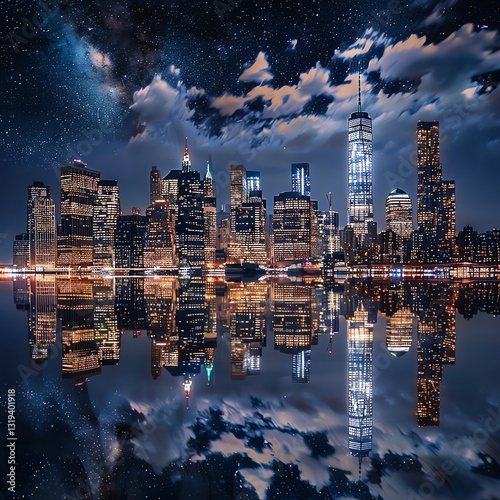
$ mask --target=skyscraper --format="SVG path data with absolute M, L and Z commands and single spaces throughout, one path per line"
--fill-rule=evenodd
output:
M 429 237 L 435 239 L 436 235 L 437 217 L 436 206 L 439 197 L 438 192 L 442 178 L 442 171 L 440 161 L 439 138 L 439 122 L 435 121 L 419 121 L 417 127 L 417 225 L 422 228 Z
M 94 198 L 97 193 L 97 186 L 100 176 L 99 172 L 89 169 L 82 161 L 75 160 L 72 166 L 61 167 L 61 224 L 58 238 L 57 263 L 58 267 L 84 267 L 91 266 L 93 261 L 93 220 Z
M 140 269 L 144 268 L 144 243 L 147 224 L 147 218 L 138 214 L 124 215 L 118 217 L 115 235 L 115 267 L 127 269 Z
M 97 193 L 94 199 L 93 224 L 93 264 L 99 266 L 114 266 L 115 231 L 117 218 L 120 214 L 120 197 L 118 183 L 114 180 L 99 180 L 97 188 Z
M 256 171 L 247 171 L 246 174 L 246 190 L 249 196 L 252 191 L 260 191 L 261 189 L 260 176 L 260 172 Z
M 368 222 L 373 221 L 373 154 L 372 121 L 367 112 L 362 111 L 360 82 L 358 78 L 358 110 L 352 113 L 348 121 L 348 223 L 353 229 L 359 243 L 364 243 L 368 232 Z
M 303 196 L 310 196 L 310 182 L 309 167 L 309 163 L 291 163 L 291 191 L 299 194 Z
M 33 269 L 37 267 L 52 268 L 56 267 L 56 233 L 55 206 L 54 202 L 50 197 L 49 188 L 40 182 L 36 182 L 28 189 L 27 216 L 27 228 L 29 244 L 29 252 L 28 267 Z
M 204 218 L 205 264 L 213 264 L 215 261 L 215 256 L 217 239 L 216 208 L 215 190 L 212 169 L 212 162 L 211 157 L 207 163 L 207 168 L 203 182 L 204 194 L 203 204 Z
M 174 267 L 174 251 L 175 245 L 173 240 L 174 234 L 173 229 L 170 225 L 170 220 L 168 207 L 168 203 L 164 200 L 159 199 L 154 201 L 147 216 L 147 225 L 144 244 L 144 268 L 153 268 L 158 267 L 162 269 L 166 269 Z
M 238 260 L 242 258 L 242 251 L 236 238 L 236 215 L 241 208 L 242 204 L 246 202 L 248 197 L 247 186 L 247 173 L 244 165 L 230 165 L 230 239 L 228 252 L 230 260 Z
M 179 175 L 178 186 L 177 212 L 176 225 L 175 231 L 179 263 L 183 264 L 187 263 L 192 269 L 200 269 L 204 266 L 205 258 L 205 252 L 204 248 L 205 240 L 204 211 L 204 197 L 203 182 L 201 181 L 199 172 L 190 170 L 186 170 Z
M 432 262 L 448 262 L 452 259 L 453 247 L 453 239 L 455 235 L 455 185 L 453 181 L 443 181 L 442 174 L 442 167 L 440 163 L 439 122 L 435 121 L 419 121 L 417 127 L 417 214 L 418 228 L 423 231 L 424 239 L 424 258 Z
M 386 202 L 386 226 L 387 230 L 391 230 L 402 238 L 409 238 L 413 229 L 412 214 L 412 204 L 410 196 L 404 191 L 398 188 L 391 191 L 387 197 Z
M 275 262 L 281 261 L 309 259 L 312 255 L 312 210 L 310 197 L 301 195 L 293 192 L 284 192 L 274 197 L 273 234 L 274 240 L 273 249 Z
M 156 166 L 152 166 L 150 174 L 150 206 L 157 200 L 161 199 L 161 187 L 160 172 Z
M 22 233 L 15 236 L 15 240 L 13 242 L 13 266 L 19 268 L 17 269 L 22 269 L 28 267 L 29 257 L 29 250 L 30 250 L 28 234 L 26 233 Z

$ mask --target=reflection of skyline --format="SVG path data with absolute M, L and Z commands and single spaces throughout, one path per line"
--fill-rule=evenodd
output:
M 180 379 L 179 388 L 190 394 L 193 377 L 205 370 L 207 382 L 212 380 L 216 364 L 217 337 L 225 331 L 230 335 L 231 380 L 241 380 L 250 375 L 259 376 L 262 371 L 262 357 L 269 329 L 274 333 L 274 349 L 289 355 L 293 382 L 307 383 L 314 372 L 314 350 L 320 334 L 328 336 L 328 349 L 331 353 L 333 336 L 340 331 L 339 319 L 340 309 L 347 320 L 349 404 L 350 410 L 371 407 L 373 328 L 378 310 L 387 318 L 386 339 L 387 352 L 396 358 L 411 350 L 414 330 L 416 334 L 417 376 L 417 421 L 420 426 L 439 426 L 440 394 L 443 365 L 455 363 L 456 337 L 456 309 L 467 318 L 479 310 L 495 314 L 499 308 L 499 285 L 495 283 L 451 283 L 407 282 L 399 284 L 347 283 L 342 291 L 327 290 L 300 283 L 268 282 L 226 283 L 222 280 L 195 278 L 181 285 L 175 278 L 81 278 L 38 276 L 12 283 L 16 307 L 28 310 L 28 339 L 31 359 L 44 361 L 49 357 L 51 345 L 56 344 L 56 333 L 60 328 L 62 345 L 62 374 L 80 383 L 90 376 L 100 374 L 102 365 L 117 365 L 120 361 L 121 337 L 124 331 L 132 331 L 135 337 L 145 334 L 151 341 L 151 373 L 153 378 L 159 378 L 164 368 Z M 360 437 L 366 425 L 357 416 Z M 407 355 L 394 362 L 413 363 Z M 351 431 L 353 439 L 356 430 L 353 424 Z M 358 452 L 365 445 L 360 442 Z

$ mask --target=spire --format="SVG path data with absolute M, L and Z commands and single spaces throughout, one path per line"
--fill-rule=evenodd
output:
M 213 179 L 212 169 L 213 167 L 211 155 L 209 155 L 209 159 L 207 162 L 207 168 L 205 176 L 205 179 Z
M 360 69 L 358 65 L 358 112 L 360 112 L 362 111 L 361 102 L 361 86 Z
M 182 165 L 182 171 L 185 172 L 189 172 L 191 169 L 191 163 L 190 156 L 188 148 L 188 139 L 186 136 L 185 141 L 185 148 L 183 160 Z

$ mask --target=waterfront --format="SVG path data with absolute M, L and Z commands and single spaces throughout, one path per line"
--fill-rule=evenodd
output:
M 69 278 L 48 276 L 0 283 L 5 351 L 3 368 L 4 396 L 10 388 L 16 389 L 17 457 L 16 493 L 35 498 L 85 498 L 84 494 L 137 498 L 211 498 L 326 498 L 348 496 L 363 498 L 485 498 L 498 490 L 500 454 L 499 388 L 494 375 L 498 346 L 499 283 L 463 283 L 441 282 L 369 283 L 349 282 L 330 290 L 298 280 L 282 279 L 227 283 L 222 278 L 179 280 L 172 278 Z

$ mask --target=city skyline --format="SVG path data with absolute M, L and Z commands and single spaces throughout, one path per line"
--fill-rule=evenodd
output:
M 214 161 L 214 184 L 226 187 L 230 164 L 244 164 L 248 170 L 262 172 L 264 200 L 280 192 L 291 163 L 309 162 L 311 178 L 311 196 L 325 209 L 325 194 L 330 192 L 342 226 L 346 224 L 346 121 L 356 107 L 359 72 L 363 91 L 363 105 L 373 120 L 374 173 L 373 178 L 374 212 L 381 225 L 385 196 L 397 186 L 415 199 L 417 170 L 414 131 L 417 120 L 439 120 L 441 124 L 442 162 L 448 176 L 456 180 L 457 200 L 462 200 L 457 212 L 457 228 L 471 225 L 481 232 L 498 225 L 495 213 L 499 210 L 494 191 L 498 153 L 497 127 L 498 123 L 498 15 L 482 1 L 472 7 L 462 0 L 440 10 L 437 2 L 383 3 L 361 1 L 348 7 L 318 0 L 312 8 L 284 3 L 271 7 L 261 1 L 239 6 L 221 16 L 217 7 L 194 2 L 190 11 L 149 1 L 147 12 L 128 5 L 119 15 L 112 6 L 91 5 L 87 16 L 70 4 L 48 15 L 47 26 L 25 37 L 21 20 L 37 14 L 35 6 L 23 0 L 24 10 L 16 4 L 7 6 L 0 63 L 5 72 L 5 97 L 0 128 L 6 183 L 1 184 L 0 211 L 6 214 L 25 189 L 26 177 L 54 187 L 58 181 L 58 167 L 78 158 L 110 179 L 119 179 L 124 212 L 148 205 L 146 176 L 153 164 L 165 172 L 177 165 L 188 135 L 193 167 L 200 171 L 211 153 Z M 5 261 L 21 215 L 15 212 L 3 220 L 0 242 L 0 261 Z M 140 37 L 149 37 L 155 49 L 147 45 L 135 46 Z M 131 28 L 136 38 L 127 40 Z M 106 22 L 110 15 L 117 23 Z M 156 29 L 149 21 L 156 18 Z M 229 203 L 229 196 L 218 202 Z
M 273 212 L 269 214 L 262 193 L 261 171 L 247 171 L 244 165 L 230 165 L 230 208 L 223 204 L 217 213 L 217 193 L 214 181 L 212 155 L 207 161 L 204 176 L 192 167 L 187 136 L 180 169 L 173 169 L 163 176 L 157 166 L 152 166 L 149 175 L 149 203 L 143 220 L 138 207 L 131 210 L 145 222 L 145 231 L 140 242 L 122 231 L 126 227 L 135 234 L 138 219 L 128 226 L 116 223 L 128 218 L 121 210 L 121 199 L 117 180 L 101 180 L 100 173 L 78 160 L 60 169 L 60 224 L 56 225 L 55 207 L 47 186 L 37 180 L 30 188 L 27 207 L 27 233 L 15 235 L 12 248 L 13 261 L 18 269 L 40 270 L 59 268 L 116 268 L 202 271 L 219 266 L 245 262 L 265 267 L 269 265 L 283 267 L 300 261 L 321 260 L 323 277 L 334 271 L 335 262 L 346 262 L 348 266 L 379 264 L 443 264 L 472 262 L 494 264 L 500 262 L 500 231 L 494 228 L 466 242 L 462 236 L 473 229 L 466 225 L 457 235 L 456 220 L 456 189 L 454 180 L 443 180 L 438 121 L 418 121 L 416 133 L 418 169 L 416 211 L 417 226 L 413 225 L 413 204 L 409 195 L 397 187 L 386 197 L 385 216 L 386 229 L 379 231 L 373 213 L 372 162 L 372 128 L 370 116 L 362 110 L 360 81 L 358 81 L 358 106 L 348 119 L 348 224 L 340 228 L 338 214 L 333 209 L 331 192 L 327 193 L 328 211 L 319 210 L 317 201 L 311 198 L 309 163 L 291 163 L 290 190 L 274 196 Z M 116 261 L 116 250 L 121 257 Z

